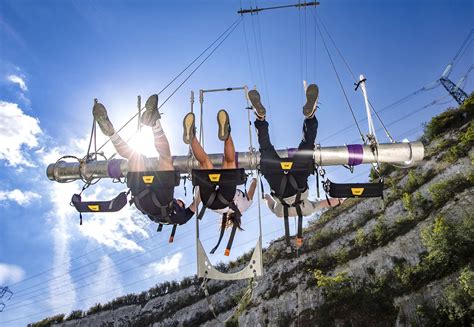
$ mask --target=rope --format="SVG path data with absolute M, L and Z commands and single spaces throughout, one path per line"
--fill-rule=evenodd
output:
M 251 59 L 248 41 L 246 29 L 245 20 L 243 17 L 242 21 L 244 38 L 245 38 L 246 48 L 249 65 L 250 72 L 252 81 L 253 84 L 255 80 L 254 78 L 253 67 L 252 69 Z M 240 0 L 240 7 L 242 11 L 242 0 Z
M 460 59 L 465 52 L 465 50 L 461 56 L 460 57 L 461 52 L 463 49 L 466 45 L 466 49 L 470 46 L 468 45 L 467 47 L 466 44 L 469 40 L 471 41 L 469 43 L 473 42 L 470 39 L 472 35 L 473 35 L 474 31 L 474 29 L 471 29 L 470 32 L 466 38 L 463 42 L 461 46 L 458 51 L 454 57 L 451 62 L 452 68 L 458 59 Z
M 241 18 L 239 17 L 214 41 L 197 57 L 184 69 L 163 88 L 158 94 L 160 94 L 166 89 L 190 67 L 201 57 L 215 44 L 225 35 L 224 39 L 219 43 L 217 45 L 211 52 L 187 77 L 171 94 L 159 107 L 158 109 L 162 108 L 165 103 L 181 88 L 184 84 L 202 65 L 220 46 L 230 35 L 241 22 Z M 132 121 L 137 117 L 138 113 L 135 113 L 128 121 L 117 130 L 117 134 L 121 131 Z M 97 151 L 99 151 L 106 145 L 110 142 L 110 138 L 99 147 Z M 132 137 L 136 134 L 135 133 Z
M 350 66 L 332 37 L 321 18 L 320 17 L 316 11 L 315 15 L 317 15 L 317 19 L 319 19 L 324 30 L 328 36 L 331 42 L 334 47 L 347 68 L 351 75 L 353 79 L 355 84 L 359 82 L 352 70 Z M 385 133 L 390 141 L 391 142 L 393 143 L 394 141 L 391 135 L 382 120 L 378 113 L 375 109 L 370 101 L 368 99 L 369 105 L 372 111 L 376 116 L 376 117 L 381 124 L 383 128 Z

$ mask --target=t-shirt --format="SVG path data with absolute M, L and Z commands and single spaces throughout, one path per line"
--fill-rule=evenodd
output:
M 252 205 L 253 201 L 254 200 L 249 200 L 245 194 L 241 190 L 237 189 L 235 194 L 233 200 L 234 203 L 242 214 L 245 211 Z M 222 215 L 222 214 L 227 213 L 231 213 L 234 211 L 228 207 L 225 208 L 221 209 L 214 209 L 213 211 Z
M 170 218 L 173 224 L 177 224 L 180 225 L 184 224 L 190 220 L 193 217 L 194 213 L 189 207 L 185 208 L 180 206 L 174 198 L 173 203 L 173 209 L 174 213 L 170 215 Z M 160 213 L 153 216 L 149 216 L 149 218 L 159 223 L 169 224 L 167 223 L 169 222 L 161 218 L 161 211 Z
M 301 193 L 301 198 L 300 196 L 301 201 L 300 205 L 303 216 L 308 216 L 319 210 L 323 209 L 322 208 L 318 201 L 310 201 L 308 198 L 308 190 L 304 191 L 306 192 Z M 271 200 L 267 199 L 267 205 L 272 212 L 278 217 L 284 217 L 284 208 L 281 202 L 276 198 L 271 197 Z M 288 212 L 289 217 L 294 217 L 298 216 L 295 206 L 290 206 Z M 293 204 L 296 199 L 296 195 L 284 198 L 285 202 L 289 204 Z

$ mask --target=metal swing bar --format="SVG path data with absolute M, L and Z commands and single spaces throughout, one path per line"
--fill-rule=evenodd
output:
M 378 162 L 381 163 L 388 163 L 403 164 L 409 162 L 414 164 L 423 160 L 424 154 L 424 145 L 420 142 L 415 142 L 411 143 L 378 143 L 378 157 L 373 155 L 370 145 L 364 145 L 356 144 L 340 146 L 318 147 L 312 152 L 308 153 L 314 157 L 315 166 L 328 166 L 370 164 Z M 46 173 L 49 180 L 59 182 L 67 182 L 75 180 L 79 180 L 85 176 L 89 178 L 118 178 L 126 176 L 128 169 L 128 161 L 125 159 L 114 159 L 112 160 L 104 160 L 92 161 L 84 163 L 74 162 L 69 162 L 61 160 L 48 166 Z M 247 151 L 243 152 L 236 152 L 238 167 L 250 170 L 255 168 L 259 164 L 260 156 L 259 152 Z M 173 156 L 173 166 L 183 174 L 188 173 L 190 168 L 197 168 L 197 163 L 193 159 L 189 168 L 189 155 Z M 221 167 L 223 154 L 219 153 L 209 154 L 209 158 L 215 167 Z M 291 157 L 294 153 L 296 149 L 292 148 L 276 150 L 280 157 Z M 149 161 L 157 161 L 159 158 L 148 158 Z

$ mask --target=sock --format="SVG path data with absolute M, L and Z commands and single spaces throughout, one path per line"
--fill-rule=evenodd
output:
M 153 125 L 152 129 L 155 139 L 159 138 L 163 136 L 164 136 L 164 132 L 159 119 L 157 119 L 154 126 Z

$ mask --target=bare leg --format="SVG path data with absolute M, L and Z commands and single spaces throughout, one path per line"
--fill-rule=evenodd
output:
M 233 141 L 231 135 L 229 135 L 229 136 L 224 142 L 224 159 L 222 168 L 225 169 L 234 169 L 238 166 L 236 166 L 235 153 L 235 149 Z
M 191 146 L 193 153 L 195 157 L 198 161 L 201 169 L 213 169 L 214 167 L 207 154 L 195 136 L 194 136 L 191 142 Z

